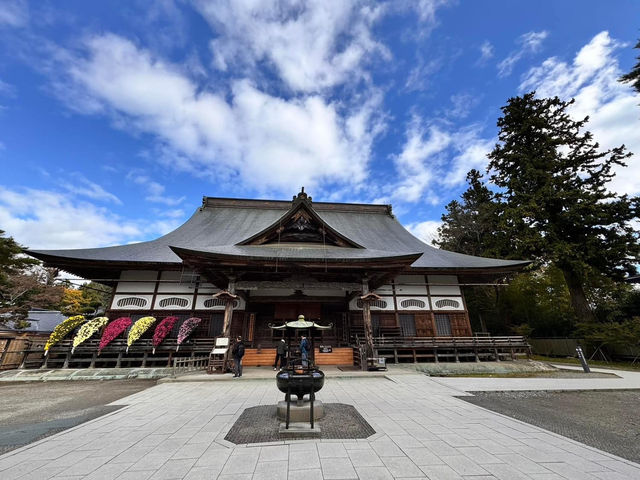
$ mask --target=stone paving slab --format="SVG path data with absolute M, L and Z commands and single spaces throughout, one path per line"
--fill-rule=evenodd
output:
M 0 457 L 0 477 L 4 480 L 36 478 L 145 479 L 252 479 L 269 478 L 340 479 L 344 478 L 381 479 L 401 478 L 456 479 L 639 479 L 640 465 L 522 422 L 489 411 L 455 398 L 478 379 L 465 379 L 469 384 L 451 386 L 424 375 L 390 375 L 377 378 L 331 378 L 317 396 L 326 403 L 352 404 L 378 433 L 370 438 L 355 440 L 308 440 L 234 446 L 223 439 L 246 407 L 275 404 L 281 397 L 272 380 L 176 383 L 161 384 L 116 402 L 127 407 L 14 451 Z

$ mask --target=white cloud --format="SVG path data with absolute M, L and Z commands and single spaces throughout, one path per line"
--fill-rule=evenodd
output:
M 538 52 L 542 46 L 542 42 L 548 37 L 548 31 L 534 32 L 533 31 L 523 34 L 518 38 L 517 43 L 520 44 L 520 48 L 511 52 L 505 59 L 498 63 L 498 72 L 501 77 L 507 76 L 511 74 L 515 64 L 525 56 Z
M 242 69 L 252 79 L 257 66 L 272 66 L 277 74 L 292 91 L 315 92 L 366 77 L 362 66 L 375 55 L 389 56 L 387 48 L 372 38 L 371 29 L 383 12 L 383 7 L 371 1 L 323 0 L 265 0 L 257 2 L 252 0 L 232 0 L 213 2 L 203 0 L 195 2 L 198 9 L 209 23 L 216 36 L 210 45 L 215 67 L 223 71 Z
M 118 205 L 122 205 L 121 200 L 115 195 L 107 191 L 101 186 L 89 180 L 81 174 L 76 172 L 69 175 L 70 179 L 60 179 L 59 183 L 62 187 L 76 195 L 84 196 L 96 200 L 100 200 L 112 202 Z
M 572 62 L 566 62 L 554 57 L 546 59 L 540 66 L 531 68 L 524 78 L 520 86 L 521 91 L 535 90 L 540 97 L 558 96 L 566 100 L 575 98 L 575 103 L 571 108 L 571 114 L 577 119 L 581 119 L 588 115 L 590 120 L 586 127 L 592 133 L 603 149 L 616 147 L 624 143 L 635 155 L 627 160 L 628 168 L 616 168 L 617 175 L 612 183 L 612 187 L 617 193 L 640 194 L 640 117 L 640 96 L 632 89 L 616 80 L 622 75 L 615 53 L 623 44 L 612 39 L 607 32 L 603 31 L 595 36 L 577 53 Z
M 3 81 L 0 78 L 0 94 L 3 95 L 11 97 L 15 96 L 15 90 L 16 90 L 14 86 L 8 83 Z
M 452 140 L 451 135 L 435 126 L 426 127 L 418 116 L 414 116 L 407 129 L 406 140 L 401 153 L 394 157 L 394 164 L 399 180 L 397 184 L 391 186 L 391 199 L 400 199 L 407 202 L 416 202 L 421 199 L 429 186 L 433 181 L 441 160 L 438 156 L 449 146 Z M 432 197 L 432 201 L 437 200 Z
M 484 170 L 488 162 L 487 155 L 493 148 L 495 144 L 495 139 L 481 137 L 478 125 L 474 125 L 457 131 L 453 135 L 453 147 L 452 158 L 446 170 L 441 177 L 441 183 L 447 187 L 452 187 L 465 183 L 467 174 L 471 169 Z
M 0 27 L 4 25 L 11 27 L 23 27 L 29 22 L 29 13 L 26 1 L 20 0 L 4 0 L 0 8 Z
M 415 66 L 410 71 L 405 84 L 405 88 L 408 92 L 415 91 L 423 91 L 427 90 L 431 76 L 443 67 L 444 61 L 443 57 L 430 58 L 429 60 L 425 60 L 421 55 L 419 55 Z
M 446 113 L 448 117 L 460 119 L 466 118 L 474 107 L 480 102 L 480 96 L 468 93 L 459 93 L 451 96 L 450 99 L 453 106 Z
M 408 5 L 418 13 L 418 18 L 420 22 L 432 25 L 436 25 L 436 13 L 439 8 L 453 3 L 453 0 L 409 0 Z
M 23 245 L 35 249 L 62 249 L 106 246 L 141 237 L 143 230 L 139 226 L 90 203 L 79 201 L 70 195 L 50 191 L 31 189 L 11 190 L 0 186 L 0 224 L 7 234 Z
M 480 57 L 476 63 L 479 65 L 485 64 L 486 62 L 494 56 L 494 46 L 486 39 L 480 46 L 480 53 L 481 53 Z
M 177 197 L 170 196 L 165 193 L 165 186 L 153 180 L 148 176 L 137 171 L 131 171 L 127 176 L 128 179 L 141 186 L 146 190 L 147 194 L 145 200 L 155 203 L 160 203 L 169 206 L 176 206 L 182 203 L 186 198 L 185 196 Z
M 415 236 L 427 244 L 432 245 L 432 241 L 438 237 L 438 228 L 442 225 L 441 221 L 426 220 L 428 221 L 417 222 L 406 225 L 406 228 Z
M 486 154 L 492 150 L 495 140 L 482 137 L 480 125 L 472 125 L 458 129 L 430 125 L 415 115 L 407 127 L 406 138 L 401 153 L 393 157 L 395 169 L 398 179 L 395 183 L 386 185 L 384 191 L 387 196 L 377 199 L 381 201 L 394 200 L 413 203 L 423 200 L 436 205 L 441 199 L 437 193 L 438 189 L 450 189 L 465 183 L 467 172 L 473 168 L 483 170 L 487 163 Z
M 291 186 L 303 184 L 311 188 L 323 182 L 335 182 L 342 185 L 354 185 L 364 181 L 373 140 L 385 126 L 380 109 L 382 98 L 378 91 L 369 89 L 363 94 L 351 98 L 355 105 L 349 109 L 342 103 L 325 101 L 319 94 L 287 100 L 264 93 L 248 80 L 232 81 L 230 95 L 199 88 L 183 71 L 118 36 L 109 34 L 88 38 L 80 55 L 66 51 L 58 52 L 59 65 L 64 77 L 56 79 L 57 93 L 72 108 L 85 114 L 108 114 L 120 128 L 154 134 L 158 140 L 162 157 L 174 167 L 218 181 L 236 181 L 262 192 L 276 190 L 289 193 Z

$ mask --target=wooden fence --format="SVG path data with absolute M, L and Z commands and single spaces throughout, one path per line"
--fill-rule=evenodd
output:
M 175 375 L 178 371 L 180 372 L 202 370 L 206 370 L 209 362 L 209 355 L 203 356 L 183 358 L 173 358 L 173 374 Z
M 116 339 L 98 354 L 99 339 L 88 340 L 76 348 L 73 354 L 71 353 L 72 339 L 63 340 L 52 347 L 47 356 L 44 356 L 44 347 L 47 337 L 33 340 L 22 347 L 12 352 L 19 361 L 13 361 L 10 368 L 68 368 L 137 367 L 172 367 L 175 359 L 190 359 L 200 356 L 208 355 L 213 347 L 214 338 L 191 339 L 181 345 L 177 351 L 177 339 L 167 339 L 153 351 L 152 339 L 140 339 L 126 351 L 126 339 Z
M 385 357 L 388 363 L 395 363 L 429 361 L 435 362 L 446 361 L 458 362 L 463 361 L 489 361 L 514 360 L 521 357 L 530 357 L 531 349 L 525 338 L 521 336 L 501 336 L 499 337 L 377 337 L 373 339 L 377 357 Z

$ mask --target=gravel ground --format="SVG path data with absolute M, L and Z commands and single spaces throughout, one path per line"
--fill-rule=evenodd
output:
M 279 431 L 280 421 L 277 417 L 277 405 L 264 405 L 245 409 L 224 439 L 236 444 L 271 442 L 282 440 Z M 375 431 L 357 411 L 353 406 L 339 403 L 324 403 L 325 416 L 315 422 L 322 429 L 318 438 L 325 439 L 349 439 L 366 438 L 376 433 Z M 309 437 L 291 435 L 287 439 L 305 439 Z
M 561 391 L 557 392 L 543 391 L 508 392 L 474 392 L 474 397 L 460 397 L 462 400 L 543 428 L 635 462 L 640 462 L 640 418 L 637 413 L 640 402 L 640 390 L 618 390 L 614 391 Z
M 572 379 L 595 378 L 618 378 L 616 374 L 595 372 L 587 373 L 581 371 L 559 370 L 554 371 L 540 372 L 533 372 L 491 373 L 482 373 L 476 374 L 472 373 L 468 374 L 432 375 L 430 376 L 451 377 L 494 378 L 563 378 Z
M 105 406 L 109 403 L 155 385 L 155 380 L 115 380 L 83 382 L 76 381 L 4 383 L 0 384 L 0 454 L 14 449 L 118 409 L 118 406 Z

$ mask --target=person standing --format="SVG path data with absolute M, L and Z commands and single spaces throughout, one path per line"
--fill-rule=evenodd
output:
M 232 353 L 234 361 L 234 378 L 241 377 L 242 375 L 242 358 L 245 352 L 245 347 L 240 336 L 238 336 L 232 348 Z
M 302 336 L 301 338 L 300 349 L 302 359 L 302 363 L 303 367 L 307 367 L 308 365 L 308 355 L 310 348 L 310 343 L 306 336 Z
M 275 361 L 273 368 L 274 372 L 278 367 L 278 363 L 279 361 L 281 370 L 285 365 L 286 359 L 286 355 L 288 348 L 285 339 L 281 339 L 277 346 L 276 350 L 276 354 Z

